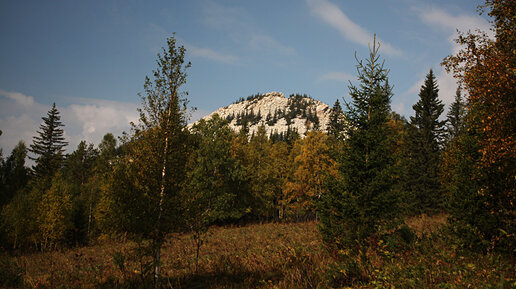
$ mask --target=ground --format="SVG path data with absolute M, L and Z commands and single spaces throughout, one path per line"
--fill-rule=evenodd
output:
M 201 247 L 198 271 L 195 271 L 195 248 L 190 234 L 174 234 L 169 237 L 163 249 L 162 268 L 164 288 L 329 288 L 333 287 L 374 288 L 516 288 L 516 268 L 513 260 L 496 254 L 483 254 L 461 250 L 451 244 L 440 228 L 446 221 L 446 215 L 437 215 L 432 217 L 422 216 L 409 219 L 405 223 L 417 233 L 414 240 L 407 244 L 392 240 L 385 241 L 381 240 L 366 253 L 367 262 L 358 261 L 360 276 L 353 276 L 349 268 L 331 258 L 319 235 L 316 222 L 252 224 L 240 227 L 230 226 L 210 228 L 205 244 Z M 142 257 L 145 249 L 130 241 L 124 241 L 122 237 L 102 237 L 94 245 L 49 252 L 39 252 L 9 255 L 0 262 L 0 279 L 8 280 L 4 286 L 31 288 L 145 288 L 151 288 L 152 277 L 149 259 Z

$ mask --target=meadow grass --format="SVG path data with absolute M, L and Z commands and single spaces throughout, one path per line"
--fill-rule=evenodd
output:
M 381 240 L 367 251 L 367 261 L 359 263 L 364 278 L 354 279 L 347 278 L 350 269 L 331 258 L 320 237 L 316 222 L 252 224 L 240 227 L 234 226 L 212 227 L 201 250 L 198 271 L 195 271 L 195 248 L 190 234 L 171 234 L 164 245 L 162 261 L 163 288 L 328 288 L 332 287 L 377 288 L 516 288 L 516 267 L 512 259 L 495 254 L 483 254 L 457 249 L 439 229 L 446 220 L 446 215 L 422 216 L 407 219 L 406 224 L 417 232 L 417 236 L 412 243 L 403 243 L 398 240 Z M 118 240 L 111 238 L 100 238 L 95 245 L 58 251 L 28 253 L 12 256 L 4 255 L 0 275 L 14 278 L 11 283 L 3 282 L 6 287 L 43 288 L 151 288 L 152 278 L 150 260 L 134 242 Z

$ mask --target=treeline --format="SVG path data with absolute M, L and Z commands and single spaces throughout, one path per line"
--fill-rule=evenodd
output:
M 18 144 L 7 159 L 2 161 L 2 238 L 4 247 L 49 249 L 58 247 L 85 244 L 103 234 L 123 233 L 132 219 L 141 219 L 141 224 L 131 224 L 143 230 L 151 220 L 143 217 L 152 207 L 143 208 L 140 197 L 145 199 L 145 191 L 151 187 L 159 192 L 161 183 L 154 178 L 162 172 L 152 167 L 156 163 L 153 154 L 157 153 L 158 137 L 149 129 L 138 131 L 138 137 L 124 137 L 120 145 L 112 134 L 108 133 L 97 146 L 82 141 L 72 153 L 65 155 L 66 144 L 58 110 L 54 104 L 46 117 L 32 144 L 28 149 L 22 141 Z M 168 153 L 176 155 L 174 161 L 180 161 L 180 167 L 170 167 L 170 174 L 175 174 L 175 206 L 182 208 L 177 214 L 182 213 L 180 220 L 203 221 L 205 225 L 260 221 L 301 220 L 315 217 L 314 200 L 324 192 L 323 179 L 327 172 L 335 172 L 335 161 L 330 155 L 330 137 L 322 131 L 309 131 L 303 139 L 296 133 L 287 134 L 285 139 L 270 138 L 262 125 L 251 138 L 244 130 L 238 133 L 229 129 L 227 121 L 216 115 L 208 121 L 201 120 L 188 131 L 183 126 L 177 140 L 181 145 L 181 150 L 175 149 Z M 29 152 L 34 155 L 35 167 L 28 169 L 24 163 Z M 186 222 L 177 230 L 188 230 L 194 225 Z M 143 195 L 138 195 L 136 189 L 141 189 Z M 195 213 L 194 208 L 201 210 Z
M 357 64 L 358 84 L 349 86 L 350 99 L 343 108 L 338 101 L 333 106 L 328 131 L 311 130 L 301 139 L 295 132 L 281 138 L 269 138 L 262 126 L 251 138 L 244 130 L 235 132 L 228 128 L 228 121 L 216 116 L 199 122 L 190 130 L 186 129 L 186 100 L 179 88 L 186 82 L 186 71 L 191 65 L 184 60 L 185 48 L 176 46 L 175 38 L 169 38 L 167 46 L 158 56 L 158 69 L 145 82 L 139 122 L 118 141 L 108 133 L 98 146 L 81 142 L 73 153 L 65 155 L 66 142 L 58 110 L 53 104 L 28 149 L 21 141 L 6 159 L 1 158 L 1 236 L 3 249 L 18 248 L 48 249 L 85 244 L 103 235 L 126 236 L 147 244 L 155 267 L 155 283 L 159 281 L 160 250 L 167 234 L 173 232 L 192 232 L 199 252 L 209 225 L 266 221 L 318 219 L 324 241 L 337 260 L 342 260 L 347 281 L 365 275 L 360 270 L 369 250 L 394 233 L 410 240 L 410 230 L 401 224 L 406 216 L 423 213 L 447 212 L 450 217 L 449 232 L 458 247 L 487 251 L 498 251 L 513 255 L 515 247 L 515 130 L 514 66 L 506 65 L 514 62 L 515 35 L 506 23 L 513 23 L 512 13 L 505 1 L 492 1 L 487 5 L 495 19 L 496 41 L 471 34 L 459 36 L 466 50 L 445 59 L 445 66 L 456 73 L 462 85 L 445 117 L 434 72 L 430 70 L 422 87 L 412 117 L 407 120 L 391 110 L 392 85 L 374 42 L 369 57 Z M 30 169 L 24 165 L 28 151 L 36 165 Z M 468 93 L 464 100 L 461 92 Z

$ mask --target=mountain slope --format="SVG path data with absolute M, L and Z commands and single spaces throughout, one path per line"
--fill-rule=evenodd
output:
M 306 131 L 316 129 L 326 131 L 328 125 L 331 109 L 328 105 L 304 95 L 296 94 L 286 98 L 282 92 L 271 92 L 264 94 L 260 94 L 248 97 L 246 100 L 242 99 L 235 103 L 217 110 L 204 118 L 206 120 L 210 119 L 214 114 L 218 114 L 222 118 L 228 120 L 231 129 L 238 131 L 245 125 L 248 127 L 250 136 L 257 131 L 259 126 L 263 125 L 268 135 L 276 134 L 278 135 L 286 133 L 288 129 L 297 131 L 302 138 Z

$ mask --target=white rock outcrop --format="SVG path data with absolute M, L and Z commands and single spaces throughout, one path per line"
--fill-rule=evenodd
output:
M 307 121 L 307 117 L 300 114 L 296 114 L 290 110 L 293 102 L 302 103 L 305 112 L 308 111 L 319 119 L 318 130 L 326 131 L 328 125 L 331 108 L 326 104 L 320 101 L 308 97 L 286 98 L 282 92 L 270 92 L 248 100 L 241 101 L 219 109 L 202 119 L 209 120 L 214 114 L 218 114 L 221 118 L 230 119 L 229 127 L 235 131 L 239 131 L 243 125 L 238 124 L 238 115 L 253 114 L 257 120 L 251 122 L 248 126 L 250 135 L 257 131 L 259 126 L 263 125 L 267 131 L 267 135 L 274 133 L 285 133 L 289 127 L 296 130 L 302 138 L 308 130 L 314 129 L 314 124 Z M 275 122 L 267 121 L 267 116 L 274 116 L 279 110 L 283 113 L 278 117 Z M 287 124 L 287 119 L 286 115 L 290 113 L 290 125 Z M 189 127 L 194 125 L 190 123 Z

